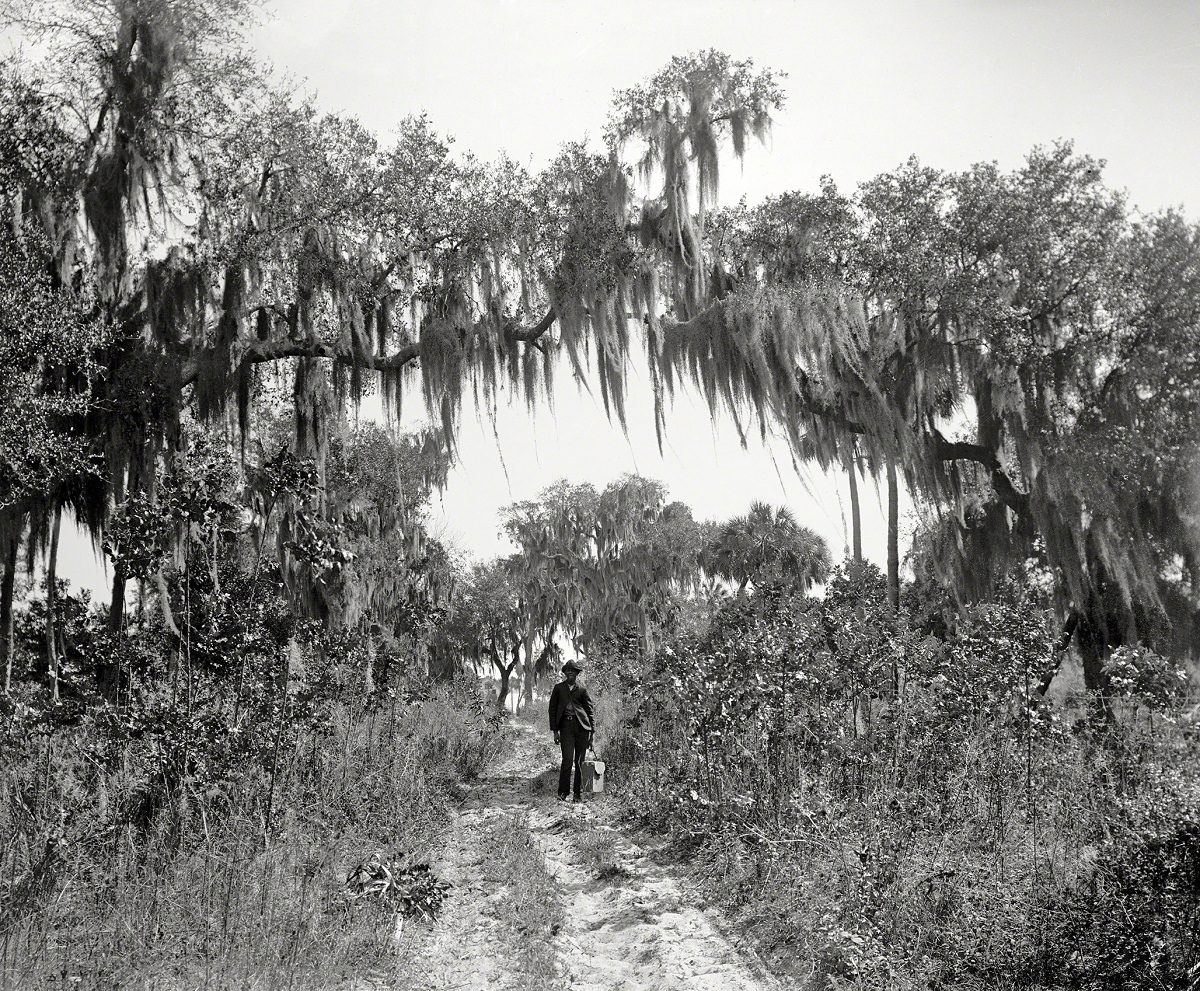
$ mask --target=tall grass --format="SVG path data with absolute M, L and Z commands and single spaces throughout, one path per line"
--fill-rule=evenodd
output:
M 10 736 L 0 781 L 0 988 L 323 988 L 347 986 L 366 973 L 404 983 L 405 959 L 391 905 L 347 897 L 346 879 L 355 866 L 375 855 L 390 863 L 421 862 L 436 848 L 447 820 L 447 789 L 491 760 L 499 746 L 497 727 L 462 688 L 439 688 L 407 704 L 367 705 L 360 699 L 333 705 L 328 724 L 299 732 L 279 759 L 198 785 L 203 775 L 154 795 L 155 779 L 134 746 L 114 762 L 100 752 L 93 720 L 51 733 Z

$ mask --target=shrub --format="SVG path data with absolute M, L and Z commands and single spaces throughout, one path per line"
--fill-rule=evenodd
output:
M 1200 792 L 1193 784 L 1174 780 L 1154 787 L 1126 803 L 1113 839 L 1097 850 L 1092 869 L 1084 874 L 1059 904 L 1045 907 L 1058 936 L 1037 962 L 1039 971 L 1069 986 L 1121 989 L 1193 988 L 1200 979 Z
M 196 679 L 207 702 L 191 716 L 170 707 L 168 696 L 150 693 L 128 708 L 97 708 L 74 726 L 52 728 L 36 717 L 12 729 L 0 778 L 0 835 L 10 838 L 0 851 L 0 928 L 7 934 L 1 985 L 42 986 L 64 978 L 81 987 L 138 986 L 153 978 L 164 986 L 249 987 L 325 987 L 367 967 L 405 982 L 393 927 L 396 911 L 435 912 L 445 888 L 423 865 L 440 842 L 448 819 L 447 790 L 463 773 L 475 773 L 498 750 L 498 723 L 467 685 L 425 685 L 408 701 L 307 685 L 267 704 L 254 703 L 237 733 L 230 733 L 234 702 L 216 683 Z M 382 897 L 348 897 L 373 891 L 370 865 L 386 866 L 393 878 Z
M 770 587 L 730 601 L 706 627 L 664 636 L 651 658 L 611 645 L 595 665 L 604 695 L 600 709 L 617 721 L 605 728 L 605 752 L 632 815 L 675 833 L 714 897 L 746 924 L 773 965 L 808 987 L 908 988 L 1181 987 L 1197 977 L 1194 780 L 1195 745 L 1166 718 L 1184 697 L 1178 673 L 1161 658 L 1136 647 L 1116 652 L 1110 664 L 1117 720 L 1097 720 L 1091 699 L 1051 703 L 1040 691 L 1056 656 L 1038 596 L 1012 595 L 948 615 L 926 609 L 916 618 L 888 607 L 884 577 L 869 565 L 844 565 L 833 572 L 823 601 Z M 1169 975 L 1173 984 L 1152 984 L 1153 975 Z

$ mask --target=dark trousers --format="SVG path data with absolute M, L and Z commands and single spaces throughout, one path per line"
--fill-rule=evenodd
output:
M 563 720 L 560 729 L 560 743 L 562 758 L 559 777 L 558 796 L 566 798 L 571 791 L 572 767 L 574 772 L 573 789 L 574 796 L 579 797 L 581 792 L 582 766 L 591 742 L 591 733 L 582 729 L 574 719 L 568 718 Z

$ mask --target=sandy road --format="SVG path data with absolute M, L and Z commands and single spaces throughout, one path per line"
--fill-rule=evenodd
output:
M 423 990 L 495 991 L 522 986 L 508 970 L 498 918 L 504 909 L 501 879 L 490 877 L 484 839 L 493 816 L 516 815 L 525 820 L 562 895 L 567 921 L 556 937 L 558 988 L 579 991 L 771 991 L 781 986 L 718 931 L 711 918 L 690 901 L 676 879 L 649 857 L 643 847 L 610 823 L 604 801 L 566 806 L 557 802 L 549 769 L 557 763 L 557 752 L 548 733 L 514 720 L 511 747 L 489 772 L 473 785 L 456 818 L 454 833 L 437 868 L 454 886 L 437 923 L 412 960 Z M 572 837 L 591 830 L 611 831 L 614 854 L 622 869 L 618 876 L 599 880 L 593 867 L 580 856 Z

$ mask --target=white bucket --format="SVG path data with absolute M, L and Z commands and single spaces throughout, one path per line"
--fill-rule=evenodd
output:
M 593 758 L 583 761 L 582 789 L 592 793 L 602 793 L 604 789 L 604 783 L 606 766 L 604 762 Z

